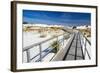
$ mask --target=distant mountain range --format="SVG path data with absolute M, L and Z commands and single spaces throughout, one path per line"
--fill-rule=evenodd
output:
M 67 26 L 59 25 L 55 25 L 51 24 L 53 25 L 43 24 L 24 24 L 24 26 L 32 26 L 45 27 L 60 27 L 69 28 L 73 28 L 75 26 Z M 76 26 L 76 28 L 81 29 L 87 28 L 85 27 L 91 28 L 91 26 L 90 25 L 86 26 L 88 25 L 85 25 L 81 26 Z
M 65 27 L 62 25 L 53 25 L 41 24 L 27 24 L 25 25 L 24 23 L 24 26 L 34 26 L 45 27 Z

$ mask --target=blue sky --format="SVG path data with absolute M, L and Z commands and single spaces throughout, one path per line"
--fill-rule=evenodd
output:
M 57 25 L 72 26 L 89 25 L 91 24 L 91 14 L 89 13 L 83 13 L 69 12 L 62 12 L 48 11 L 43 11 L 29 10 L 23 10 L 23 22 L 31 23 L 35 24 L 33 23 L 38 24 L 44 24 L 53 25 L 53 24 Z

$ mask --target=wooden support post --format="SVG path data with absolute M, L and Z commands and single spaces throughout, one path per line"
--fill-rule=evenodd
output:
M 28 50 L 26 51 L 27 55 L 27 63 L 30 62 L 30 50 Z
M 39 44 L 40 54 L 40 63 L 42 60 L 42 49 L 41 44 Z

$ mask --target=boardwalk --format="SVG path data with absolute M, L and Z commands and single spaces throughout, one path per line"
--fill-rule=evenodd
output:
M 67 55 L 65 55 L 63 60 L 77 60 L 84 59 L 83 51 L 82 48 L 81 39 L 80 35 L 82 35 L 78 32 L 75 32 L 74 35 L 73 41 L 72 42 L 66 54 Z
M 88 59 L 87 60 L 91 59 L 91 44 L 85 36 L 81 34 L 81 32 L 77 30 L 73 30 L 72 34 L 71 32 L 70 35 L 69 40 L 68 42 L 68 38 L 66 43 L 66 39 L 65 39 L 68 35 L 65 37 L 63 36 L 66 34 L 61 35 L 59 35 L 64 37 L 61 39 L 57 39 L 60 37 L 58 36 L 54 37 L 51 38 L 43 41 L 39 43 L 34 44 L 25 48 L 24 48 L 23 52 L 26 52 L 27 57 L 26 55 L 27 62 L 38 62 L 42 61 L 40 62 L 45 61 L 56 61 L 71 60 L 84 60 Z M 52 46 L 50 46 L 44 49 L 42 46 L 42 44 L 43 44 L 51 40 L 56 39 L 58 41 L 59 41 L 60 46 L 62 43 L 63 48 L 62 46 L 59 51 L 57 53 L 53 53 L 52 51 L 54 49 L 50 47 Z M 34 51 L 34 46 L 38 46 L 39 51 L 35 56 L 33 52 L 32 55 L 33 56 L 31 59 L 30 51 L 31 53 L 30 49 L 33 49 Z M 49 56 L 50 58 L 48 59 L 47 57 Z M 52 54 L 51 58 L 49 55 L 51 55 Z M 57 46 L 56 44 L 55 46 Z M 46 59 L 48 60 L 45 60 Z

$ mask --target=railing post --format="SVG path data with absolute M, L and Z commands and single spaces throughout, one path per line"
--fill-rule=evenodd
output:
M 85 50 L 86 48 L 86 38 L 85 40 Z
M 85 58 L 85 51 L 86 53 L 85 46 L 85 40 L 83 34 L 81 32 L 81 41 L 83 53 L 84 60 Z
M 64 40 L 65 38 L 63 33 L 63 35 L 63 47 L 64 45 Z
M 83 39 L 84 49 L 84 58 L 85 60 L 86 52 L 86 40 L 82 34 Z
M 42 60 L 42 49 L 41 44 L 39 44 L 40 56 L 40 63 Z
M 87 52 L 86 48 L 86 44 L 87 42 L 85 37 L 84 36 L 85 40 L 85 56 Z
M 86 45 L 88 42 L 86 38 L 85 37 L 86 42 L 85 43 L 85 48 L 86 54 L 87 54 L 89 59 L 91 59 L 91 58 L 87 49 L 90 49 L 86 47 L 88 45 Z
M 83 60 L 84 60 L 84 53 L 82 43 L 83 45 L 82 40 L 83 42 L 83 37 L 81 37 L 81 33 L 79 32 L 80 35 L 79 36 L 81 48 Z
M 27 63 L 30 62 L 30 51 L 28 50 L 26 51 L 27 55 Z

